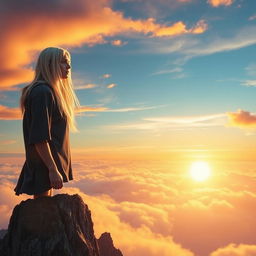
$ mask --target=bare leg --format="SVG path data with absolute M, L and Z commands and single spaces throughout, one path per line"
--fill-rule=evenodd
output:
M 32 197 L 35 199 L 41 197 L 52 197 L 53 193 L 53 189 L 51 187 L 51 189 L 44 192 L 40 194 L 37 194 Z

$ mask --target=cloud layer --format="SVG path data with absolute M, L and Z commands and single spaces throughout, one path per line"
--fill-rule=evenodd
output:
M 76 180 L 66 184 L 61 193 L 80 194 L 91 210 L 94 223 L 95 232 L 98 238 L 101 233 L 106 231 L 111 232 L 116 246 L 122 250 L 126 256 L 137 256 L 146 255 L 153 256 L 160 255 L 201 256 L 206 255 L 217 256 L 230 255 L 228 252 L 243 256 L 247 253 L 256 251 L 254 247 L 247 245 L 256 243 L 253 233 L 256 222 L 254 216 L 256 205 L 255 181 L 256 177 L 253 163 L 246 165 L 225 163 L 209 164 L 213 168 L 213 175 L 207 182 L 199 183 L 192 180 L 188 173 L 190 162 L 169 162 L 149 161 L 145 162 L 137 161 L 106 161 L 77 159 L 72 161 Z M 2 228 L 6 226 L 13 207 L 18 201 L 27 197 L 18 197 L 14 196 L 13 188 L 23 161 L 17 161 L 13 159 L 1 159 L 5 164 L 1 165 L 0 190 L 3 196 L 0 200 L 0 210 L 3 217 L 0 224 Z

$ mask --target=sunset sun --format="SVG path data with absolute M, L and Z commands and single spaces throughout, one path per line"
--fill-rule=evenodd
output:
M 197 161 L 192 163 L 189 171 L 191 176 L 193 180 L 198 181 L 203 181 L 207 180 L 210 176 L 211 174 L 211 170 L 208 163 L 203 161 Z

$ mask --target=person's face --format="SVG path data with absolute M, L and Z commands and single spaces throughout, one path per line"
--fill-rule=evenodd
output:
M 71 63 L 69 59 L 68 56 L 64 56 L 61 61 L 60 64 L 61 72 L 62 76 L 62 80 L 63 79 L 69 78 L 68 77 L 70 73 L 71 65 Z

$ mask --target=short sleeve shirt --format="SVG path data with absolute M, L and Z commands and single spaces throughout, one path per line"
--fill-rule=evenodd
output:
M 33 86 L 28 95 L 25 102 L 25 109 L 23 117 L 23 134 L 25 147 L 26 159 L 21 172 L 16 188 L 14 189 L 17 195 L 24 193 L 31 195 L 38 194 L 50 189 L 51 188 L 48 169 L 39 155 L 34 145 L 37 143 L 48 141 L 53 158 L 63 178 L 63 182 L 67 182 L 73 179 L 71 161 L 69 134 L 69 128 L 66 117 L 60 113 L 54 92 L 50 85 L 43 83 L 38 83 Z

